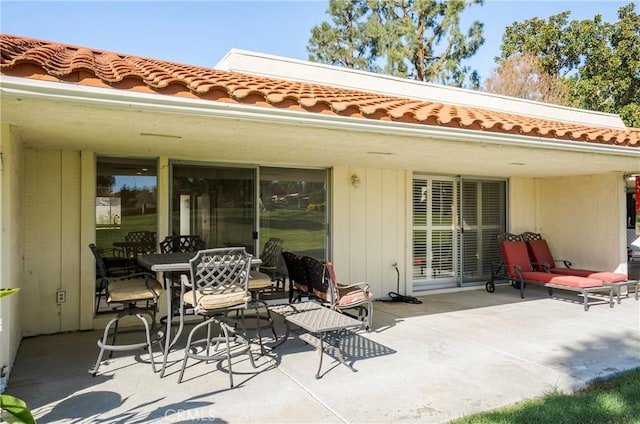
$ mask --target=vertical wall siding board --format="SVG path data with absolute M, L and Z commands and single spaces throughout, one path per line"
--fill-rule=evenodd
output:
M 21 323 L 23 336 L 35 334 L 36 324 L 39 318 L 36 312 L 39 308 L 36 300 L 38 291 L 35 281 L 36 277 L 36 272 L 39 261 L 36 254 L 38 250 L 38 227 L 34 224 L 38 222 L 37 213 L 37 171 L 38 167 L 37 158 L 37 151 L 33 149 L 25 149 L 25 162 L 24 185 L 23 203 L 24 207 L 24 249 L 23 272 L 24 280 L 20 296 Z
M 393 269 L 393 274 L 392 281 L 396 283 L 395 289 L 398 284 L 402 293 L 412 293 L 412 283 L 409 282 L 410 269 L 403 265 L 408 262 L 407 248 L 411 243 L 412 239 L 408 235 L 410 231 L 408 217 L 412 210 L 412 206 L 409 202 L 407 194 L 408 187 L 412 185 L 412 171 L 397 171 L 396 185 L 397 201 L 397 213 L 395 222 L 395 233 L 397 237 L 396 244 L 396 258 L 400 274 L 399 279 L 399 283 L 397 282 L 398 276 Z
M 62 155 L 62 162 L 61 189 L 63 202 L 61 204 L 61 227 L 60 250 L 65 252 L 61 257 L 61 288 L 66 291 L 66 301 L 61 307 L 61 331 L 78 330 L 80 320 L 80 264 L 79 260 L 80 256 L 79 248 L 80 234 L 80 213 L 81 209 L 80 200 L 80 156 L 78 152 L 66 151 Z
M 54 333 L 60 331 L 60 321 L 58 308 L 55 302 L 55 293 L 60 284 L 61 266 L 61 248 L 60 244 L 61 228 L 61 152 L 32 149 L 25 154 L 25 256 L 25 297 L 31 300 L 22 304 L 23 334 L 28 335 Z
M 36 224 L 38 228 L 38 251 L 34 252 L 40 260 L 37 271 L 37 281 L 39 305 L 39 320 L 40 332 L 46 334 L 61 331 L 60 324 L 59 308 L 56 303 L 55 294 L 57 290 L 61 285 L 61 223 L 62 219 L 61 214 L 62 195 L 61 186 L 61 152 L 40 150 L 38 157 L 37 200 L 38 220 Z
M 372 183 L 366 179 L 365 171 L 361 168 L 352 168 L 347 183 L 349 186 L 349 225 L 350 259 L 351 257 L 349 271 L 335 270 L 340 273 L 339 278 L 345 280 L 353 280 L 360 276 L 366 275 L 366 258 L 367 246 L 369 235 L 367 231 L 367 216 L 369 212 L 367 205 L 367 185 Z M 360 184 L 356 187 L 352 186 L 350 178 L 355 174 L 360 178 Z
M 403 205 L 400 199 L 401 192 L 397 188 L 397 181 L 401 172 L 388 169 L 383 171 L 382 176 L 382 220 L 381 224 L 382 232 L 382 237 L 380 265 L 379 275 L 382 280 L 380 286 L 380 292 L 374 293 L 378 296 L 385 296 L 391 291 L 395 291 L 396 287 L 396 276 L 395 269 L 391 266 L 393 262 L 398 262 L 398 266 L 401 267 L 400 256 L 397 249 L 398 243 L 398 239 L 400 235 L 397 231 L 397 221 L 402 217 Z
M 350 225 L 349 221 L 350 207 L 349 191 L 351 186 L 348 181 L 350 177 L 349 168 L 337 166 L 333 168 L 332 176 L 331 205 L 332 210 L 331 217 L 331 226 L 330 243 L 332 243 L 331 250 L 331 259 L 334 263 L 336 270 L 341 269 L 348 273 L 351 261 L 349 248 L 350 244 Z
M 366 255 L 362 263 L 362 268 L 353 276 L 352 281 L 355 282 L 366 281 L 370 283 L 375 295 L 379 296 L 382 283 L 381 276 L 382 270 L 384 237 L 383 214 L 383 204 L 386 200 L 384 197 L 381 189 L 383 185 L 383 173 L 381 169 L 375 168 L 367 168 L 364 177 L 367 182 L 364 186 L 364 190 L 366 190 L 366 232 L 367 236 L 366 245 L 364 251 Z

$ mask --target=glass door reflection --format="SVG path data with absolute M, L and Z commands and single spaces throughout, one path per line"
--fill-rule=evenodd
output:
M 207 248 L 238 246 L 242 246 L 255 255 L 256 222 L 255 191 L 256 170 L 252 168 L 222 167 L 214 167 L 185 164 L 175 164 L 172 169 L 172 216 L 171 229 L 174 234 L 187 235 L 198 235 L 205 240 Z

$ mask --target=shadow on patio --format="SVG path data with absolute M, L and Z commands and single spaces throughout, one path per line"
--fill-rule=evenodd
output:
M 236 388 L 229 389 L 226 371 L 221 363 L 201 363 L 188 368 L 185 382 L 178 384 L 175 363 L 164 378 L 152 373 L 147 354 L 116 353 L 95 378 L 86 373 L 97 355 L 96 341 L 100 332 L 80 332 L 28 338 L 21 345 L 7 392 L 26 400 L 40 422 L 174 423 L 199 421 L 280 423 L 285 422 L 358 422 L 362 423 L 397 422 L 441 423 L 465 415 L 540 395 L 555 388 L 568 392 L 581 387 L 593 379 L 640 366 L 639 302 L 627 297 L 612 309 L 605 305 L 594 305 L 585 313 L 579 300 L 568 302 L 549 297 L 545 289 L 532 287 L 524 300 L 510 286 L 499 286 L 492 295 L 482 289 L 424 296 L 422 305 L 374 302 L 374 331 L 353 333 L 345 340 L 345 359 L 357 369 L 355 373 L 326 356 L 322 379 L 315 379 L 318 358 L 312 347 L 293 336 L 282 346 L 257 359 L 258 369 L 253 369 L 243 355 L 233 363 Z

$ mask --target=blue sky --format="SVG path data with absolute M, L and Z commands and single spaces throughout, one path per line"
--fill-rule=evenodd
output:
M 0 30 L 4 33 L 36 38 L 104 50 L 200 66 L 213 66 L 232 48 L 248 50 L 306 60 L 308 56 L 306 48 L 310 36 L 311 28 L 329 19 L 325 13 L 329 1 L 306 0 L 290 1 L 200 1 L 191 2 L 165 1 L 111 1 L 107 2 L 89 1 L 14 1 L 0 0 Z M 466 29 L 471 21 L 478 20 L 485 24 L 485 43 L 472 58 L 464 63 L 478 70 L 482 78 L 486 78 L 494 67 L 493 59 L 499 52 L 501 37 L 506 27 L 514 22 L 536 17 L 545 19 L 554 14 L 567 10 L 571 11 L 570 19 L 589 19 L 599 12 L 606 21 L 616 21 L 618 8 L 631 2 L 610 0 L 590 1 L 523 1 L 487 0 L 483 6 L 474 5 L 466 11 L 461 24 Z

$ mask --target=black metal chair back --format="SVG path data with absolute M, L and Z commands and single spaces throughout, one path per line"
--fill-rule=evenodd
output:
M 331 291 L 332 284 L 324 263 L 317 259 L 307 256 L 303 256 L 302 261 L 305 267 L 308 279 L 308 283 L 310 290 L 310 294 L 322 301 L 331 303 L 333 299 Z
M 195 252 L 206 249 L 205 241 L 198 235 L 174 235 L 172 236 L 167 236 L 160 244 L 161 253 L 182 252 Z
M 287 270 L 289 281 L 289 298 L 290 304 L 293 300 L 294 289 L 298 292 L 297 300 L 300 300 L 301 296 L 310 294 L 309 281 L 304 263 L 302 261 L 302 257 L 291 252 L 285 251 L 282 254 Z
M 156 237 L 155 233 L 148 231 L 134 231 L 128 232 L 125 236 L 125 242 L 149 243 L 155 246 L 156 242 Z

